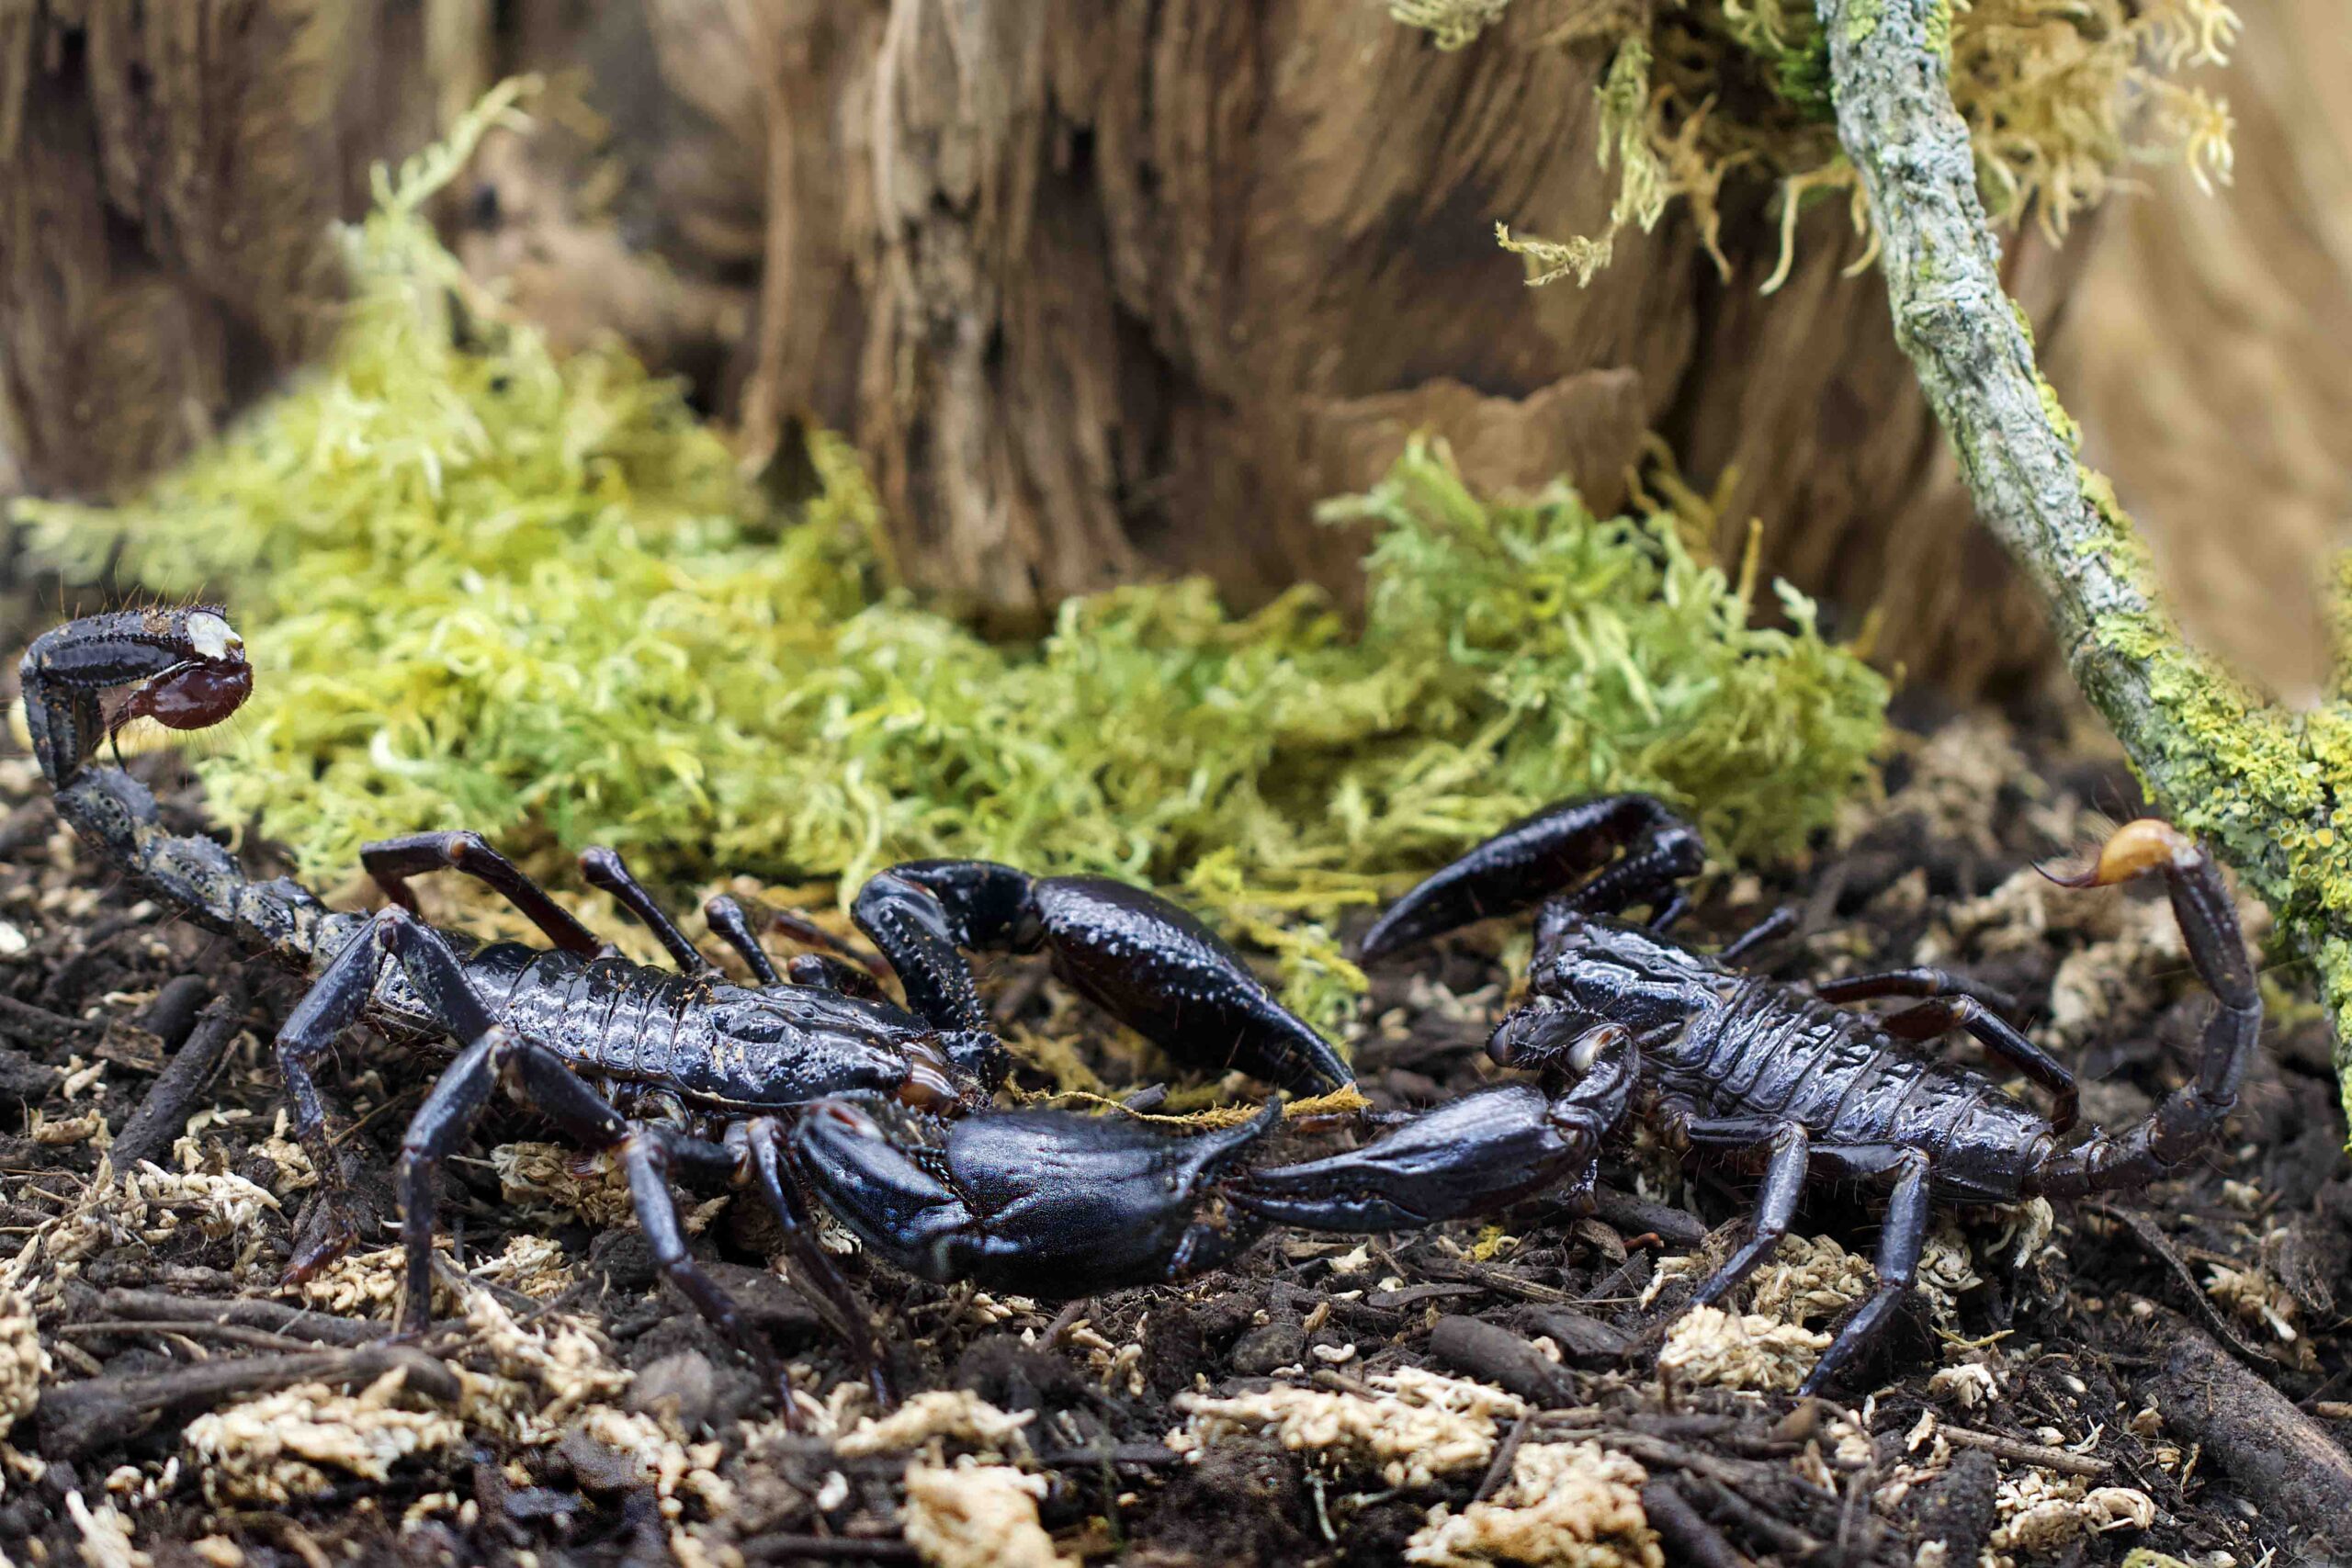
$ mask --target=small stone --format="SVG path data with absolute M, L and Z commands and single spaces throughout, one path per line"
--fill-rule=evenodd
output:
M 665 1412 L 682 1431 L 694 1432 L 704 1427 L 711 1413 L 717 1387 L 715 1370 L 709 1359 L 699 1351 L 687 1349 L 664 1356 L 639 1371 L 622 1404 L 628 1410 L 659 1417 Z
M 1306 1356 L 1306 1336 L 1303 1324 L 1294 1319 L 1277 1319 L 1245 1332 L 1234 1345 L 1229 1362 L 1235 1374 L 1245 1376 L 1266 1376 L 1283 1367 L 1300 1364 Z

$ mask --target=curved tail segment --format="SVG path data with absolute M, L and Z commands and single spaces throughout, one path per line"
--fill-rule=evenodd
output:
M 135 881 L 198 919 L 297 968 L 307 968 L 317 947 L 317 926 L 327 911 L 315 897 L 285 878 L 258 884 L 246 877 L 225 849 L 207 838 L 175 835 L 164 829 L 152 793 L 118 766 L 93 764 L 98 748 L 128 721 L 146 716 L 176 729 L 198 729 L 226 719 L 250 694 L 253 675 L 241 641 L 218 606 L 114 612 L 68 622 L 36 639 L 21 662 L 20 677 L 32 750 L 53 790 L 59 812 L 85 842 Z M 102 694 L 127 686 L 130 693 L 109 720 L 103 712 Z
M 2118 829 L 2087 871 L 2050 879 L 2069 887 L 2110 886 L 2144 875 L 2162 875 L 2196 973 L 2216 998 L 2217 1009 L 2205 1026 L 2196 1079 L 2167 1096 L 2143 1122 L 2120 1135 L 2102 1132 L 2073 1149 L 2052 1156 L 2034 1175 L 2031 1190 L 2052 1198 L 2140 1188 L 2179 1170 L 2216 1136 L 2236 1103 L 2237 1091 L 2256 1045 L 2263 1015 L 2256 973 L 2230 894 L 2213 860 L 2188 837 L 2163 821 L 2143 818 Z

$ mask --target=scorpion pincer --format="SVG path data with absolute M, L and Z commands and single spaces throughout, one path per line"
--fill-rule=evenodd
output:
M 1365 936 L 1361 954 L 1369 963 L 1476 919 L 1539 907 L 1529 998 L 1495 1029 L 1488 1050 L 1498 1064 L 1531 1071 L 1544 1086 L 1494 1088 L 1423 1113 L 1355 1151 L 1244 1174 L 1231 1198 L 1263 1219 L 1325 1231 L 1376 1230 L 1477 1214 L 1564 1181 L 1572 1199 L 1589 1190 L 1601 1138 L 1638 1116 L 1674 1150 L 1762 1174 L 1751 1234 L 1687 1303 L 1713 1303 L 1749 1275 L 1786 1235 L 1806 1182 L 1825 1179 L 1869 1182 L 1889 1192 L 1872 1293 L 1849 1314 L 1804 1385 L 1805 1393 L 1824 1388 L 1883 1331 L 1915 1277 L 1935 1203 L 1993 1203 L 2136 1190 L 2180 1170 L 2219 1134 L 2257 1042 L 2263 1010 L 2233 905 L 2213 860 L 2185 835 L 2155 818 L 2126 823 L 2069 886 L 2108 886 L 2149 874 L 2163 878 L 2195 970 L 2219 1003 L 2205 1026 L 2195 1076 L 2129 1131 L 2061 1146 L 2077 1111 L 2073 1075 L 2005 1021 L 1962 977 L 1927 967 L 1895 970 L 1800 987 L 1742 975 L 1736 961 L 1785 923 L 1776 916 L 1713 955 L 1689 950 L 1663 934 L 1685 906 L 1678 884 L 1700 868 L 1697 835 L 1653 799 L 1621 795 L 1556 806 L 1517 823 L 1410 891 Z M 1983 1073 L 1920 1055 L 1919 1045 L 1959 1029 L 2051 1096 L 2052 1112 L 2040 1115 Z M 1913 998 L 1917 1004 L 1884 1016 L 1843 1010 L 1840 1004 L 1883 998 Z M 1640 906 L 1652 911 L 1646 927 L 1615 918 Z
M 802 1287 L 880 1381 L 883 1357 L 871 1315 L 813 1240 L 805 1194 L 812 1190 L 878 1254 L 930 1279 L 971 1278 L 1046 1297 L 1180 1275 L 1225 1256 L 1255 1234 L 1259 1223 L 1216 1201 L 1216 1182 L 1280 1118 L 1277 1105 L 1226 1132 L 1183 1138 L 1127 1119 L 989 1108 L 1010 1064 L 982 1007 L 966 952 L 1044 950 L 1075 987 L 1189 1066 L 1240 1069 L 1285 1089 L 1333 1089 L 1352 1080 L 1332 1046 L 1278 1003 L 1233 952 L 1182 911 L 1148 894 L 1093 877 L 1035 877 L 990 862 L 929 861 L 892 867 L 861 888 L 852 916 L 900 980 L 908 1005 L 888 1002 L 871 973 L 830 955 L 802 954 L 786 983 L 760 944 L 760 924 L 789 919 L 722 897 L 704 911 L 759 984 L 729 984 L 608 849 L 583 852 L 581 869 L 650 930 L 675 966 L 666 970 L 622 959 L 477 833 L 435 832 L 371 843 L 360 857 L 390 902 L 372 915 L 335 911 L 290 879 L 252 880 L 213 840 L 168 832 L 147 789 L 119 766 L 95 764 L 97 749 L 131 717 L 193 730 L 227 719 L 254 686 L 243 645 L 217 606 L 109 613 L 67 623 L 35 640 L 20 666 L 29 735 L 62 815 L 85 842 L 141 887 L 311 980 L 274 1044 L 297 1134 L 323 1185 L 322 1226 L 297 1249 L 288 1274 L 304 1278 L 348 1247 L 363 1227 L 311 1068 L 346 1030 L 364 1021 L 395 1043 L 459 1047 L 407 1127 L 398 1177 L 406 1272 L 401 1331 L 427 1325 L 438 1172 L 498 1086 L 626 1171 L 637 1216 L 668 1280 L 772 1372 L 773 1352 L 689 1253 L 670 1181 L 675 1174 L 730 1180 L 754 1190 L 775 1213 Z M 443 868 L 478 877 L 532 921 L 549 945 L 481 942 L 422 921 L 407 878 Z M 110 718 L 101 696 L 130 689 Z

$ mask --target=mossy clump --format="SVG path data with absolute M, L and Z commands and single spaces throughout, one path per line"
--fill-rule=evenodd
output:
M 1673 4 L 1625 4 L 1565 42 L 1608 39 L 1615 48 L 1600 85 L 1600 160 L 1620 167 L 1620 190 L 1600 234 L 1559 241 L 1503 235 L 1506 248 L 1528 256 L 1534 284 L 1569 276 L 1589 283 L 1628 222 L 1647 231 L 1673 197 L 1688 202 L 1702 241 L 1727 278 L 1731 269 L 1719 246 L 1718 193 L 1727 177 L 1777 183 L 1782 253 L 1766 291 L 1788 276 L 1799 213 L 1829 193 L 1845 194 L 1858 231 L 1868 228 L 1858 176 L 1837 138 L 1827 43 L 1812 0 L 1679 0 Z M 1981 190 L 1991 216 L 2007 225 L 2037 220 L 2053 240 L 2137 166 L 2178 160 L 2204 187 L 2229 178 L 2231 118 L 2225 102 L 2177 78 L 2189 67 L 2223 64 L 2240 22 L 2224 0 L 1952 0 L 1930 15 L 1929 45 L 1949 65 L 1952 101 L 1969 126 Z M 1424 0 L 1412 12 L 1392 10 L 1459 47 L 1502 10 L 1489 0 Z M 1856 5 L 1848 29 L 1866 34 L 1878 16 L 1874 5 Z
M 225 593 L 257 663 L 256 695 L 200 768 L 220 820 L 257 819 L 316 878 L 345 873 L 366 838 L 467 826 L 524 852 L 611 842 L 662 882 L 746 872 L 773 879 L 859 878 L 906 855 L 978 855 L 1172 885 L 1231 931 L 1277 952 L 1292 995 L 1328 1022 L 1360 983 L 1327 933 L 1335 913 L 1550 798 L 1590 790 L 1651 789 L 1695 813 L 1722 852 L 1770 856 L 1795 849 L 1867 775 L 1888 693 L 1881 676 L 1816 631 L 1810 604 L 1781 589 L 1781 630 L 1751 625 L 1753 586 L 1692 557 L 1668 517 L 1596 518 L 1565 485 L 1508 504 L 1474 496 L 1438 446 L 1414 445 L 1379 488 L 1329 510 L 1377 526 L 1361 628 L 1305 591 L 1237 617 L 1199 581 L 1132 587 L 1069 602 L 1041 642 L 992 643 L 881 581 L 874 500 L 851 453 L 819 441 L 823 494 L 790 516 L 768 507 L 673 386 L 613 350 L 556 358 L 538 333 L 482 300 L 416 213 L 425 189 L 455 165 L 444 155 L 384 186 L 378 211 L 350 236 L 356 297 L 334 357 L 130 506 L 25 505 L 45 555 L 85 574 L 104 563 L 164 594 Z

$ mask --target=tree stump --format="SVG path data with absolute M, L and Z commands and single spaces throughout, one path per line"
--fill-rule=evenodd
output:
M 368 161 L 412 152 L 449 110 L 505 73 L 547 72 L 537 133 L 488 145 L 447 213 L 466 258 L 565 344 L 616 331 L 739 429 L 747 461 L 790 483 L 808 426 L 850 432 L 876 468 L 899 565 L 913 584 L 1004 628 L 1035 626 L 1060 596 L 1147 575 L 1205 571 L 1241 604 L 1309 580 L 1351 601 L 1361 539 L 1312 520 L 1317 500 L 1371 484 L 1414 430 L 1445 435 L 1477 485 L 1522 490 L 1566 472 L 1597 507 L 1615 507 L 1653 430 L 1702 491 L 1728 476 L 1722 548 L 1736 555 L 1750 515 L 1765 522 L 1765 567 L 1826 600 L 1849 628 L 1882 611 L 1881 654 L 1962 697 L 2044 672 L 2051 651 L 2039 611 L 1970 512 L 1870 281 L 1840 276 L 1857 253 L 1839 203 L 1805 215 L 1786 287 L 1761 296 L 1781 243 L 1765 191 L 1725 189 L 1723 278 L 1678 209 L 1648 235 L 1628 232 L 1593 287 L 1527 288 L 1492 223 L 1557 235 L 1600 229 L 1617 183 L 1594 159 L 1607 0 L 1519 0 L 1471 48 L 1446 53 L 1375 6 L 1190 0 L 770 0 L 428 2 L 417 8 L 303 0 L 193 0 L 184 7 L 52 0 L 0 20 L 0 438 L 32 487 L 90 493 L 131 483 L 319 345 L 334 285 L 325 220 L 359 211 Z M 2065 250 L 2010 235 L 2009 281 L 2062 364 L 2082 318 L 2062 310 L 2099 247 L 2082 225 Z M 2131 500 L 2137 464 L 2173 439 L 2143 424 L 2103 451 Z M 2162 316 L 2163 278 L 2143 300 L 2101 299 L 2097 319 Z M 2250 6 L 2250 32 L 2276 23 L 2295 0 Z

